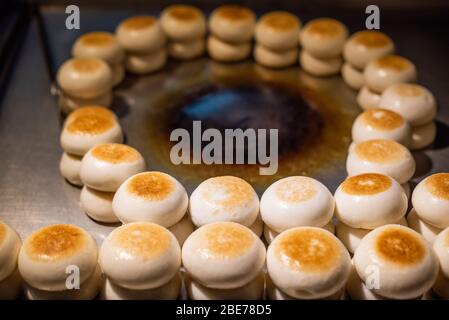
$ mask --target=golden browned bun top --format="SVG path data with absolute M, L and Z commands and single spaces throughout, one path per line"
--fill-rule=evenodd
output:
M 389 55 L 375 60 L 375 64 L 380 68 L 383 69 L 387 69 L 397 71 L 403 71 L 407 69 L 412 67 L 412 66 L 411 62 L 407 59 L 403 57 L 395 55 Z
M 358 156 L 363 159 L 371 162 L 382 163 L 393 163 L 401 161 L 407 153 L 407 149 L 403 146 L 395 141 L 382 139 L 376 139 L 372 140 L 369 140 L 358 143 L 355 147 L 355 151 Z
M 294 15 L 288 12 L 282 11 L 274 11 L 264 15 L 261 19 L 261 23 L 274 30 L 279 31 L 289 31 L 296 28 L 300 26 L 298 18 Z
M 388 131 L 396 129 L 401 127 L 404 125 L 405 121 L 402 116 L 395 112 L 385 109 L 371 109 L 364 112 L 361 117 L 363 122 L 367 125 L 377 130 Z
M 150 223 L 134 223 L 125 225 L 117 229 L 114 238 L 115 245 L 116 244 L 127 252 L 142 259 L 147 260 L 159 257 L 161 255 L 168 250 L 172 239 L 168 230 L 156 224 Z
M 131 163 L 136 161 L 140 159 L 140 155 L 137 150 L 129 146 L 123 144 L 113 143 L 103 143 L 105 144 L 100 144 L 92 148 L 91 152 L 92 156 L 102 161 L 107 162 L 114 164 L 125 163 Z
M 424 91 L 420 85 L 408 83 L 398 83 L 394 85 L 394 92 L 399 95 L 405 97 L 416 97 L 420 96 L 424 94 Z
M 101 134 L 111 129 L 116 124 L 116 120 L 112 117 L 104 114 L 92 113 L 88 114 L 86 113 L 72 118 L 65 128 L 71 133 L 76 134 L 85 134 L 96 135 Z
M 206 228 L 203 240 L 201 251 L 208 256 L 215 259 L 227 259 L 240 257 L 252 246 L 255 240 L 251 231 L 242 225 L 235 223 L 216 223 L 206 226 Z
M 129 193 L 148 200 L 155 201 L 160 201 L 166 198 L 174 191 L 175 185 L 168 175 L 160 172 L 144 172 L 146 173 L 141 173 L 134 176 L 128 181 L 127 190 Z
M 254 14 L 248 7 L 237 5 L 223 5 L 216 9 L 214 12 L 218 17 L 228 20 L 233 21 L 238 21 L 245 20 L 254 19 Z
M 439 199 L 449 200 L 449 173 L 438 173 L 430 176 L 426 179 L 425 184 L 426 189 L 433 195 L 436 197 L 441 198 Z
M 186 22 L 194 21 L 201 17 L 202 16 L 202 12 L 197 8 L 193 6 L 187 5 L 173 5 L 168 7 L 165 11 L 169 16 L 177 20 L 183 21 Z
M 6 237 L 7 232 L 7 228 L 5 224 L 4 223 L 0 221 L 0 247 L 1 245 L 5 239 Z
M 353 195 L 372 195 L 380 193 L 385 191 L 391 188 L 392 184 L 391 179 L 385 175 L 374 173 L 366 173 L 350 177 L 343 182 L 341 186 L 342 189 L 345 193 Z
M 217 205 L 225 208 L 229 208 L 241 205 L 246 203 L 252 199 L 254 195 L 254 192 L 250 184 L 249 184 L 244 180 L 240 178 L 232 176 L 222 176 L 218 177 L 211 178 L 207 180 L 207 186 L 202 192 L 203 197 L 204 195 L 204 200 L 211 202 Z M 224 190 L 226 196 L 222 198 L 215 197 L 215 193 L 218 190 Z
M 422 261 L 425 255 L 426 250 L 423 241 L 410 231 L 404 228 L 400 228 L 396 226 L 392 226 L 387 228 L 378 235 L 375 241 L 375 248 L 376 252 L 383 260 L 402 266 L 409 266 L 414 265 Z
M 289 231 L 285 234 L 281 234 L 276 244 L 275 252 L 280 261 L 290 268 L 306 272 L 324 272 L 336 265 L 340 257 L 340 250 L 336 241 L 327 231 L 316 228 L 311 228 L 304 227 Z
M 109 45 L 112 43 L 116 42 L 116 41 L 115 37 L 111 34 L 107 32 L 91 32 L 81 36 L 79 40 L 83 45 L 90 46 L 96 46 L 100 47 Z
M 127 19 L 123 21 L 121 25 L 125 28 L 127 29 L 134 30 L 140 30 L 148 28 L 153 26 L 156 22 L 157 21 L 155 17 L 151 16 L 135 16 Z
M 353 35 L 352 38 L 353 41 L 358 44 L 364 46 L 368 48 L 376 48 L 385 47 L 393 43 L 392 42 L 392 41 L 388 36 L 381 32 L 377 31 L 360 31 Z
M 329 18 L 319 18 L 309 22 L 304 29 L 308 32 L 315 37 L 327 38 L 331 38 L 336 36 L 345 32 L 345 29 L 341 22 L 337 20 Z
M 58 261 L 73 256 L 81 251 L 91 240 L 89 235 L 82 229 L 76 226 L 68 224 L 57 224 L 42 228 L 30 235 L 30 237 L 25 241 L 24 245 L 26 252 L 30 259 L 41 261 Z
M 276 194 L 279 199 L 286 202 L 295 203 L 309 200 L 315 196 L 317 192 L 314 183 L 312 179 L 305 177 L 299 177 L 290 177 L 286 179 L 280 181 L 278 186 L 276 190 Z
M 69 62 L 72 66 L 73 69 L 78 72 L 81 73 L 87 74 L 94 73 L 100 69 L 103 65 L 101 60 L 94 58 L 74 58 Z

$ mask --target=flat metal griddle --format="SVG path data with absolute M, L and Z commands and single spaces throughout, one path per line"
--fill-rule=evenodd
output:
M 53 73 L 62 62 L 70 57 L 70 49 L 74 40 L 82 33 L 97 30 L 113 30 L 123 18 L 139 13 L 158 14 L 158 10 L 136 11 L 127 10 L 111 11 L 82 9 L 81 31 L 69 31 L 63 28 L 65 16 L 61 7 L 43 7 L 41 12 L 44 31 L 48 41 L 43 43 L 36 20 L 32 21 L 20 52 L 0 107 L 0 219 L 10 224 L 24 237 L 37 228 L 54 223 L 72 223 L 85 228 L 92 233 L 99 243 L 116 226 L 99 224 L 89 219 L 79 207 L 79 189 L 70 185 L 60 176 L 58 168 L 62 151 L 59 144 L 61 120 L 57 105 L 57 98 L 50 93 L 52 78 L 48 65 Z M 449 76 L 447 70 L 447 60 L 449 56 L 448 30 L 444 28 L 446 19 L 421 23 L 408 24 L 403 21 L 383 21 L 382 27 L 396 42 L 399 53 L 417 63 L 420 83 L 430 88 L 438 99 L 440 108 L 438 114 L 438 139 L 432 148 L 415 153 L 418 165 L 415 182 L 432 172 L 447 171 L 449 167 Z M 172 173 L 184 183 L 190 193 L 199 181 L 172 172 L 156 156 L 149 146 L 141 127 L 135 125 L 140 117 L 156 106 L 161 92 L 175 88 L 180 79 L 191 77 L 190 84 L 207 80 L 197 74 L 200 69 L 205 75 L 214 67 L 213 62 L 203 59 L 192 63 L 172 63 L 162 72 L 142 78 L 130 77 L 116 90 L 116 110 L 121 117 L 121 123 L 127 136 L 127 142 L 140 150 L 149 164 L 149 169 L 166 171 Z M 341 110 L 355 116 L 359 111 L 355 103 L 355 93 L 348 89 L 339 78 L 324 80 L 311 79 L 297 70 L 301 76 L 310 80 L 313 85 L 324 85 L 345 108 Z M 344 157 L 338 159 L 326 170 L 314 172 L 313 176 L 321 180 L 333 191 L 345 177 Z M 362 28 L 361 15 L 333 14 L 348 25 L 352 32 Z M 305 21 L 324 15 L 323 12 L 308 12 L 297 14 Z M 264 188 L 260 186 L 256 188 L 260 195 Z

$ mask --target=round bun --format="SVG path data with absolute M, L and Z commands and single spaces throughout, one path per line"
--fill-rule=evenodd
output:
M 413 126 L 420 126 L 431 122 L 435 117 L 437 111 L 436 102 L 433 94 L 427 89 L 421 85 L 406 83 L 397 83 L 390 86 L 382 93 L 379 105 L 383 108 L 394 111 L 400 114 Z
M 399 183 L 390 177 L 382 174 L 372 173 L 366 173 L 349 177 L 338 187 L 335 193 L 336 215 L 339 220 L 345 224 L 353 228 L 372 229 L 385 224 L 395 223 L 400 219 L 405 216 L 408 204 L 408 199 L 403 189 Z
M 298 47 L 298 37 L 301 25 L 300 20 L 294 15 L 288 12 L 282 11 L 273 11 L 261 16 L 258 21 L 255 28 L 255 38 L 257 43 L 262 46 L 275 51 L 283 51 Z
M 191 215 L 193 223 L 198 227 L 212 222 L 225 221 L 232 221 L 249 227 L 254 223 L 259 212 L 259 199 L 255 191 L 250 184 L 240 178 L 232 176 L 222 176 L 208 179 L 202 182 L 192 193 L 190 199 L 189 211 Z
M 80 172 L 80 168 L 81 164 L 82 156 L 73 155 L 63 152 L 59 165 L 60 173 L 67 181 L 76 186 L 83 186 L 83 182 L 82 182 L 79 174 Z
M 434 241 L 433 246 L 434 251 L 439 261 L 440 265 L 440 274 L 447 279 L 449 279 L 449 228 L 446 228 L 438 234 Z
M 181 260 L 181 251 L 177 240 L 173 234 L 165 228 L 157 224 L 146 222 L 137 222 L 121 226 L 113 230 L 104 241 L 100 250 L 99 261 L 103 271 L 110 280 L 119 286 L 130 289 L 141 290 L 157 288 L 169 282 L 179 271 Z
M 121 46 L 127 51 L 131 53 L 148 53 L 160 50 L 166 44 L 166 37 L 157 19 L 152 16 L 135 16 L 124 20 L 119 25 L 116 30 L 117 39 Z
M 356 143 L 350 151 L 348 156 L 346 165 L 348 174 L 349 176 L 356 175 L 363 173 L 378 173 L 390 176 L 401 184 L 408 182 L 414 174 L 416 165 L 414 159 L 409 150 L 402 145 L 392 140 L 378 139 L 374 139 Z
M 111 65 L 123 63 L 125 53 L 114 35 L 108 32 L 89 32 L 79 37 L 75 42 L 72 49 L 72 55 L 77 58 L 95 58 L 102 59 Z
M 59 106 L 63 114 L 68 114 L 77 109 L 81 107 L 94 105 L 99 106 L 108 107 L 112 104 L 113 96 L 111 90 L 102 95 L 93 98 L 85 99 L 81 98 L 73 97 L 61 91 L 59 94 L 58 102 L 58 106 Z M 113 76 L 114 79 L 114 73 Z
M 17 267 L 17 260 L 20 248 L 22 244 L 19 236 L 15 230 L 14 230 L 5 223 L 0 220 L 0 282 L 7 278 L 11 275 Z
M 182 219 L 178 222 L 172 226 L 167 229 L 174 234 L 178 241 L 181 248 L 185 241 L 195 229 L 195 227 L 192 222 L 189 214 L 186 213 Z
M 185 279 L 185 284 L 188 297 L 193 300 L 261 300 L 263 296 L 264 290 L 264 273 L 260 272 L 258 276 L 254 279 L 245 285 L 241 287 L 230 289 L 217 289 L 209 288 L 198 283 L 194 281 L 187 275 Z
M 354 255 L 354 265 L 360 278 L 366 284 L 374 275 L 374 271 L 377 278 L 377 285 L 372 289 L 375 293 L 387 298 L 394 299 L 412 299 L 420 297 L 431 288 L 438 274 L 438 261 L 430 246 L 421 235 L 409 228 L 398 225 L 386 225 L 373 230 L 364 237 L 357 248 Z
M 108 223 L 114 223 L 119 222 L 119 220 L 114 213 L 112 207 L 112 200 L 115 193 L 109 192 L 104 192 L 100 191 L 84 186 L 80 194 L 80 203 L 81 207 L 88 216 L 94 220 L 99 222 Z
M 420 219 L 433 226 L 442 229 L 449 227 L 449 173 L 438 173 L 430 176 L 421 181 L 415 188 L 412 195 L 412 203 L 415 210 Z
M 176 179 L 169 175 L 161 172 L 152 171 L 137 174 L 129 178 L 120 186 L 115 195 L 112 203 L 114 212 L 120 220 L 124 223 L 144 221 L 156 223 L 168 228 L 173 226 L 183 218 L 187 210 L 188 204 L 188 196 L 185 189 Z
M 222 289 L 232 289 L 244 286 L 257 277 L 264 265 L 265 259 L 265 247 L 261 240 L 248 228 L 239 224 L 232 222 L 215 222 L 203 226 L 194 231 L 187 239 L 184 244 L 182 250 L 182 263 L 190 277 L 195 281 L 209 288 Z
M 206 47 L 206 42 L 203 38 L 199 38 L 188 42 L 181 42 L 173 41 L 169 42 L 167 48 L 169 56 L 175 59 L 182 60 L 189 60 L 194 59 L 203 55 L 205 51 Z
M 289 296 L 300 299 L 319 299 L 328 297 L 340 291 L 344 286 L 348 278 L 350 270 L 350 256 L 343 244 L 331 233 L 321 228 L 313 227 L 297 227 L 285 231 L 278 235 L 269 246 L 267 252 L 267 267 L 269 275 L 275 285 Z
M 380 99 L 381 99 L 381 95 L 371 90 L 365 85 L 364 85 L 359 92 L 357 96 L 357 102 L 360 107 L 364 110 L 374 109 L 379 107 Z
M 134 175 L 145 170 L 145 162 L 141 154 L 135 149 L 127 145 L 114 143 L 103 143 L 95 146 L 88 151 L 82 159 L 80 169 L 80 176 L 83 183 L 89 187 L 99 191 L 110 192 L 115 192 L 125 180 Z
M 429 243 L 433 243 L 438 234 L 444 229 L 437 228 L 423 221 L 416 213 L 415 209 L 412 209 L 407 216 L 407 222 L 409 227 L 417 232 L 423 236 L 425 240 L 427 240 Z
M 413 150 L 423 149 L 423 148 L 427 147 L 433 143 L 436 137 L 437 133 L 437 128 L 436 123 L 432 121 L 432 122 L 424 125 L 412 127 L 412 129 L 410 149 Z
M 301 176 L 294 176 L 281 179 L 270 185 L 261 197 L 260 210 L 263 221 L 273 230 L 277 232 L 281 232 L 290 228 L 301 226 L 314 226 L 321 227 L 327 224 L 331 220 L 335 207 L 335 203 L 331 193 L 322 183 L 312 178 Z
M 34 288 L 28 285 L 25 285 L 25 295 L 26 299 L 31 300 L 92 300 L 99 294 L 100 286 L 102 281 L 102 277 L 101 268 L 97 265 L 95 270 L 90 277 L 83 282 L 78 289 L 69 289 L 62 291 L 47 291 Z
M 224 41 L 234 43 L 238 43 L 251 41 L 254 31 L 256 21 L 256 17 L 253 11 L 247 7 L 238 5 L 222 5 L 214 10 L 209 17 L 209 28 L 212 34 L 213 34 Z
M 64 92 L 74 97 L 88 99 L 100 96 L 111 90 L 113 82 L 112 77 L 112 70 L 106 62 L 97 58 L 74 58 L 66 61 L 59 69 L 57 75 L 57 82 Z
M 303 69 L 310 74 L 316 76 L 330 76 L 335 75 L 339 73 L 343 62 L 340 56 L 325 59 L 317 58 L 315 57 L 305 50 L 301 50 L 299 54 L 299 61 Z
M 383 33 L 378 31 L 369 31 L 367 30 L 354 33 L 348 40 L 344 46 L 343 53 L 345 60 L 354 67 L 360 70 L 364 69 L 370 61 L 380 58 L 393 53 L 394 51 L 394 44 L 390 37 Z
M 342 77 L 346 84 L 351 88 L 355 90 L 359 90 L 363 87 L 365 83 L 364 79 L 363 72 L 357 69 L 350 64 L 346 62 L 345 62 L 342 67 L 341 71 Z
M 364 75 L 366 86 L 374 92 L 381 93 L 391 85 L 396 83 L 413 82 L 417 81 L 417 73 L 415 65 L 409 60 L 403 57 L 395 55 L 389 55 L 372 61 L 365 67 Z
M 329 18 L 317 18 L 305 24 L 299 35 L 300 42 L 304 50 L 308 52 L 310 55 L 319 59 L 326 59 L 338 57 L 341 55 L 344 44 L 348 36 L 348 31 L 345 25 L 337 20 Z
M 150 73 L 155 72 L 159 70 L 164 67 L 167 61 L 167 50 L 164 48 L 147 54 L 131 54 L 127 55 L 125 62 L 125 67 L 127 71 L 134 74 L 141 75 Z
M 251 42 L 235 43 L 231 43 L 223 41 L 216 37 L 212 35 L 208 37 L 207 46 L 208 54 L 215 60 L 222 62 L 235 62 L 243 60 L 247 58 L 251 53 Z
M 293 65 L 297 63 L 298 55 L 298 48 L 294 47 L 290 49 L 286 49 L 285 51 L 275 51 L 267 48 L 262 45 L 257 44 L 254 49 L 253 55 L 256 62 L 261 65 L 270 68 L 284 68 Z
M 100 299 L 105 300 L 175 300 L 179 297 L 182 283 L 182 281 L 180 273 L 177 273 L 174 277 L 165 284 L 159 287 L 154 288 L 150 289 L 140 290 L 134 290 L 121 287 L 115 284 L 107 277 L 103 282 L 101 292 Z
M 354 142 L 358 142 L 375 139 L 382 139 L 393 140 L 405 146 L 410 145 L 411 137 L 411 128 L 407 121 L 399 114 L 393 111 L 379 108 L 380 109 L 371 109 L 364 112 L 357 117 L 353 124 L 352 131 L 352 138 Z
M 49 291 L 63 291 L 67 289 L 66 284 L 67 274 L 65 269 L 69 266 L 77 266 L 79 270 L 80 284 L 84 283 L 94 273 L 97 263 L 98 253 L 97 244 L 90 234 L 83 229 L 74 225 L 66 224 L 54 224 L 42 228 L 32 233 L 24 242 L 19 254 L 18 267 L 23 278 L 28 285 L 40 290 Z
M 73 155 L 83 156 L 86 153 L 94 146 L 100 143 L 116 142 L 120 144 L 123 140 L 123 135 L 121 127 L 114 113 L 106 108 L 97 106 L 87 106 L 78 109 L 71 113 L 66 119 L 64 123 L 60 139 L 61 145 L 64 151 Z
M 206 34 L 206 22 L 204 14 L 196 7 L 188 5 L 172 5 L 163 10 L 160 20 L 163 30 L 170 40 L 171 39 L 181 41 L 186 41 L 202 37 Z

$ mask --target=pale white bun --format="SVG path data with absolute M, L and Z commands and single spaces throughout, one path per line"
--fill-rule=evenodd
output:
M 403 217 L 404 217 L 407 211 L 408 201 L 406 194 L 400 184 L 392 178 L 384 174 L 372 173 L 366 173 L 348 177 L 345 181 L 340 184 L 335 193 L 335 214 L 339 221 L 353 228 L 372 229 L 385 224 L 395 223 Z
M 93 300 L 99 294 L 100 286 L 102 281 L 102 277 L 101 268 L 97 265 L 95 270 L 90 277 L 80 284 L 79 289 L 68 289 L 61 291 L 50 291 L 40 290 L 30 286 L 26 284 L 24 289 L 25 293 L 25 298 L 28 300 Z
M 200 184 L 192 193 L 190 197 L 189 211 L 191 215 L 193 223 L 198 227 L 212 222 L 229 221 L 239 223 L 248 227 L 252 225 L 255 221 L 259 212 L 259 199 L 253 187 L 243 179 L 232 176 L 220 176 L 207 179 Z
M 365 83 L 363 73 L 364 72 L 357 69 L 347 62 L 345 62 L 342 67 L 341 71 L 342 77 L 346 84 L 351 88 L 355 90 L 359 90 L 363 87 Z
M 159 287 L 154 288 L 150 289 L 140 290 L 134 290 L 121 287 L 112 282 L 109 278 L 105 278 L 103 282 L 100 297 L 101 300 L 175 300 L 179 297 L 182 283 L 181 274 L 178 272 L 173 278 L 166 283 Z
M 241 287 L 234 288 L 230 289 L 219 289 L 209 288 L 198 283 L 193 280 L 186 274 L 185 280 L 185 284 L 188 297 L 193 300 L 261 300 L 263 296 L 264 290 L 264 279 L 265 277 L 263 272 L 260 272 L 259 275 L 248 283 Z
M 299 40 L 302 46 L 303 50 L 307 51 L 310 55 L 319 59 L 326 59 L 338 57 L 341 55 L 345 42 L 348 36 L 348 31 L 345 25 L 336 19 L 328 18 L 317 18 L 305 24 L 299 35 Z
M 364 85 L 359 92 L 357 96 L 357 102 L 360 107 L 364 110 L 374 109 L 379 107 L 381 96 L 380 94 L 376 93 L 371 90 L 365 85 Z
M 390 86 L 397 83 L 415 82 L 417 79 L 417 73 L 416 66 L 409 60 L 403 57 L 396 55 L 390 55 L 376 59 L 368 63 L 368 64 L 364 70 L 364 78 L 367 87 L 374 92 L 381 93 Z
M 67 289 L 66 282 L 68 275 L 66 272 L 67 267 L 72 266 L 77 266 L 79 270 L 79 283 L 82 284 L 93 274 L 97 265 L 98 251 L 97 245 L 92 236 L 83 229 L 74 225 L 66 224 L 54 224 L 42 228 L 32 233 L 24 242 L 19 254 L 18 266 L 21 274 L 24 280 L 28 285 L 40 290 L 49 291 L 63 291 Z
M 114 113 L 106 108 L 97 106 L 86 106 L 78 109 L 71 113 L 65 120 L 60 138 L 60 144 L 65 152 L 75 155 L 82 156 L 90 150 L 94 146 L 100 143 L 121 143 L 123 140 L 123 133 L 120 125 Z
M 431 122 L 435 117 L 437 110 L 436 102 L 433 94 L 426 88 L 418 84 L 406 83 L 397 83 L 391 85 L 382 93 L 379 105 L 380 107 L 394 111 L 400 114 L 409 122 L 411 126 L 420 126 Z
M 343 244 L 331 233 L 321 228 L 313 227 L 297 227 L 285 231 L 278 235 L 269 246 L 267 252 L 267 265 L 268 273 L 276 286 L 289 296 L 300 299 L 322 299 L 333 295 L 342 290 L 349 276 L 351 262 L 349 254 Z
M 160 20 L 163 30 L 170 40 L 185 41 L 202 37 L 206 34 L 206 20 L 204 14 L 196 7 L 189 5 L 172 5 L 164 9 L 160 17 Z
M 19 251 L 21 247 L 22 243 L 20 238 L 16 231 L 14 230 L 4 222 L 0 221 L 0 282 L 10 276 L 17 267 L 17 262 Z
M 384 139 L 393 140 L 405 146 L 409 146 L 410 145 L 412 129 L 406 120 L 399 114 L 393 111 L 385 109 L 376 109 L 378 108 L 365 111 L 357 117 L 353 124 L 352 131 L 352 140 L 355 142 L 359 142 L 374 139 Z
M 232 43 L 221 40 L 217 36 L 210 35 L 207 40 L 207 49 L 209 56 L 213 59 L 217 61 L 224 62 L 235 62 L 239 61 L 244 60 L 251 54 L 251 42 L 236 43 Z
M 167 228 L 171 227 L 180 221 L 184 216 L 188 207 L 188 196 L 185 189 L 180 182 L 170 175 L 161 172 L 153 171 L 137 174 L 131 177 L 124 182 L 117 191 L 113 200 L 113 209 L 118 218 L 124 223 L 143 221 L 151 222 L 159 224 Z
M 255 38 L 258 45 L 276 51 L 290 50 L 298 46 L 298 39 L 301 23 L 299 19 L 294 15 L 285 11 L 272 11 L 261 16 L 256 24 L 255 31 Z
M 432 121 L 432 122 L 424 125 L 412 127 L 412 135 L 410 149 L 412 150 L 416 150 L 424 148 L 432 144 L 436 137 L 437 132 L 437 128 L 436 123 Z
M 115 229 L 106 237 L 100 250 L 99 261 L 103 271 L 109 279 L 117 285 L 128 289 L 141 290 L 157 288 L 167 283 L 178 273 L 181 262 L 181 251 L 178 241 L 172 233 L 162 226 L 148 222 L 136 222 L 121 226 Z
M 374 139 L 357 143 L 349 153 L 346 165 L 347 171 L 349 176 L 356 175 L 363 173 L 378 173 L 390 176 L 401 184 L 409 181 L 412 177 L 415 171 L 416 166 L 414 158 L 408 149 L 395 141 L 382 139 Z
M 222 289 L 231 289 L 244 286 L 257 277 L 264 265 L 265 261 L 265 247 L 261 240 L 248 228 L 240 224 L 232 222 L 217 222 L 207 224 L 197 229 L 188 237 L 183 246 L 182 251 L 182 263 L 190 277 L 195 281 L 209 288 Z
M 125 77 L 125 68 L 123 63 L 121 63 L 117 64 L 111 65 L 112 76 L 113 84 L 114 87 L 118 85 L 122 82 Z
M 438 274 L 438 261 L 431 247 L 421 235 L 407 227 L 396 225 L 387 225 L 378 228 L 367 234 L 362 240 L 356 250 L 353 259 L 355 267 L 360 278 L 365 284 L 375 280 L 375 285 L 372 290 L 377 294 L 390 299 L 414 299 L 420 297 L 431 288 Z
M 127 51 L 134 54 L 139 53 L 141 54 L 153 52 L 160 50 L 166 44 L 166 37 L 157 19 L 152 16 L 135 16 L 126 19 L 120 23 L 116 30 L 117 39 L 121 46 Z
M 409 227 L 422 235 L 428 242 L 432 244 L 437 236 L 443 229 L 438 228 L 431 225 L 422 220 L 416 213 L 415 209 L 411 209 L 411 210 L 407 216 L 407 222 Z
M 119 64 L 123 62 L 125 54 L 122 48 L 114 35 L 108 32 L 99 31 L 93 32 L 85 33 L 76 40 L 72 48 L 72 55 L 76 58 L 96 58 L 104 60 L 110 65 Z
M 206 43 L 203 37 L 186 42 L 170 41 L 167 46 L 168 54 L 172 58 L 180 60 L 187 60 L 194 59 L 204 54 L 206 47 Z
M 174 234 L 178 241 L 180 246 L 181 246 L 181 248 L 185 241 L 188 237 L 195 229 L 195 227 L 192 222 L 189 214 L 187 212 L 182 219 L 178 222 L 172 226 L 167 229 L 172 232 Z
M 353 33 L 344 46 L 343 53 L 345 60 L 354 67 L 362 71 L 370 61 L 380 58 L 393 53 L 395 49 L 394 44 L 390 37 L 379 31 L 367 30 Z
M 100 96 L 111 90 L 113 84 L 112 81 L 112 70 L 106 62 L 100 59 L 94 58 L 74 58 L 68 60 L 62 64 L 57 73 L 57 81 L 62 90 L 71 96 L 85 99 L 89 99 Z
M 373 290 L 368 288 L 362 281 L 352 263 L 351 272 L 349 278 L 346 285 L 346 291 L 349 296 L 352 300 L 388 300 L 388 299 L 377 294 Z
M 96 105 L 99 106 L 108 107 L 112 104 L 113 96 L 112 91 L 109 91 L 97 97 L 86 99 L 73 97 L 61 91 L 58 100 L 58 104 L 63 114 L 68 114 L 77 109 L 84 106 Z
M 449 227 L 439 233 L 435 239 L 433 243 L 433 247 L 435 254 L 436 254 L 440 264 L 440 274 L 447 279 L 449 279 Z
M 8 277 L 2 280 L 0 280 L 0 301 L 3 300 L 13 300 L 17 299 L 22 291 L 23 287 L 22 289 L 23 282 L 19 271 L 17 267 Z
M 267 244 L 270 244 L 278 234 L 280 233 L 275 231 L 270 228 L 265 224 L 264 223 L 263 234 Z M 331 221 L 321 228 L 322 228 L 328 231 L 333 234 L 335 234 L 335 232 L 336 228 L 331 219 Z
M 223 5 L 215 9 L 211 14 L 209 18 L 209 31 L 213 34 L 224 41 L 234 43 L 238 43 L 251 41 L 254 31 L 256 21 L 256 17 L 253 11 L 247 7 L 238 5 L 234 5 Z
M 439 298 L 446 299 L 446 300 L 449 299 L 449 279 L 444 277 L 440 274 L 439 274 L 434 284 L 433 289 L 432 287 L 433 292 L 437 294 Z
M 335 202 L 332 195 L 325 185 L 314 179 L 303 176 L 293 176 L 278 180 L 268 187 L 261 197 L 260 210 L 263 221 L 273 230 L 277 232 L 281 232 L 290 228 L 302 226 L 314 226 L 321 227 L 327 224 L 331 219 L 334 212 Z
M 80 171 L 80 178 L 84 184 L 93 189 L 106 192 L 115 192 L 125 180 L 132 176 L 145 170 L 145 161 L 140 153 L 135 149 L 125 144 L 111 143 L 98 144 L 89 150 L 84 156 L 81 162 Z
M 79 186 L 83 186 L 82 182 L 79 175 L 82 156 L 73 155 L 63 152 L 59 165 L 59 169 L 62 176 L 69 182 L 74 185 Z
M 342 66 L 343 61 L 341 57 L 336 57 L 324 59 L 318 58 L 315 57 L 305 50 L 303 49 L 299 54 L 299 61 L 301 66 L 305 71 L 314 76 L 318 76 L 323 77 L 335 75 L 339 73 Z
M 339 221 L 336 227 L 336 235 L 345 246 L 352 255 L 355 251 L 359 245 L 361 241 L 371 230 L 358 228 L 353 228 Z M 399 224 L 407 227 L 408 225 L 407 221 L 404 216 L 394 224 Z
M 284 68 L 296 64 L 298 55 L 298 48 L 294 47 L 290 49 L 286 49 L 285 51 L 276 51 L 269 49 L 262 45 L 256 43 L 253 54 L 255 61 L 259 64 L 266 67 L 271 68 Z
M 264 228 L 264 224 L 260 214 L 259 214 L 256 219 L 254 223 L 250 226 L 249 225 L 249 229 L 255 233 L 258 237 L 261 237 L 263 233 Z
M 167 61 L 167 49 L 163 48 L 148 54 L 130 54 L 126 56 L 125 63 L 125 67 L 127 71 L 134 74 L 141 75 L 151 73 L 159 70 L 164 67 Z
M 115 193 L 109 192 L 104 192 L 100 191 L 84 186 L 80 194 L 80 203 L 81 207 L 87 215 L 91 218 L 96 221 L 107 223 L 112 223 L 119 222 L 119 219 L 115 215 L 112 208 L 112 200 Z
M 416 186 L 412 194 L 412 205 L 420 219 L 433 226 L 442 229 L 449 227 L 449 173 L 438 173 L 427 177 Z

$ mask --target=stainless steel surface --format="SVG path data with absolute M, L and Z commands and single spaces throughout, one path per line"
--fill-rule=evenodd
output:
M 50 93 L 50 78 L 46 69 L 42 46 L 34 22 L 31 26 L 0 108 L 0 218 L 15 227 L 23 238 L 38 227 L 53 223 L 73 223 L 85 228 L 93 234 L 99 243 L 114 227 L 96 223 L 89 219 L 79 207 L 79 189 L 71 186 L 60 176 L 58 168 L 59 160 L 62 151 L 59 145 L 60 119 L 55 98 Z M 418 169 L 415 181 L 432 172 L 448 171 L 449 165 L 448 131 L 449 117 L 449 76 L 446 65 L 449 52 L 447 34 L 438 23 L 422 26 L 394 23 L 383 26 L 397 43 L 399 52 L 408 57 L 417 64 L 421 82 L 434 92 L 440 104 L 438 140 L 434 147 L 416 154 Z M 142 78 L 130 77 L 116 91 L 116 110 L 121 116 L 121 122 L 127 135 L 127 142 L 142 151 L 151 169 L 163 170 L 169 168 L 157 157 L 157 153 L 149 147 L 142 119 L 152 112 L 158 112 L 158 107 L 167 92 L 184 90 L 196 84 L 207 82 L 213 72 L 215 64 L 205 59 L 191 63 L 172 64 L 162 72 Z M 122 12 L 108 17 L 108 13 L 88 12 L 82 16 L 81 31 L 75 32 L 62 29 L 64 17 L 60 12 L 44 12 L 45 24 L 48 31 L 50 47 L 55 69 L 69 56 L 71 44 L 78 34 L 93 30 L 113 30 L 118 21 L 134 12 Z M 340 111 L 349 113 L 352 118 L 359 111 L 355 105 L 355 93 L 346 88 L 340 79 L 314 79 L 294 69 L 289 76 L 296 77 L 311 88 L 328 87 L 329 93 L 345 107 Z M 344 158 L 339 158 L 329 166 L 313 175 L 323 181 L 333 191 L 345 176 Z M 199 181 L 174 173 L 191 191 Z M 352 32 L 360 25 L 357 20 L 346 21 L 352 26 Z M 259 193 L 264 189 L 259 187 Z

